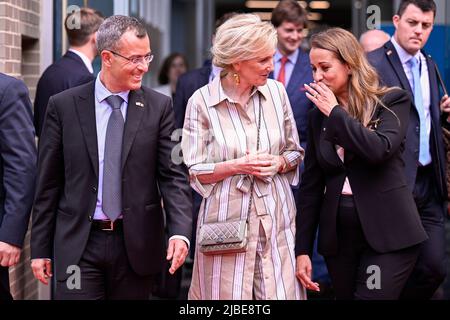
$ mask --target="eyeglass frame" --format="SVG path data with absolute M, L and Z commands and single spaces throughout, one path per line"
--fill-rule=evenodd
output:
M 106 51 L 108 51 L 115 55 L 120 57 L 130 62 L 134 65 L 136 65 L 136 66 L 142 62 L 142 60 L 146 61 L 146 57 L 148 57 L 148 62 L 146 62 L 147 66 L 153 61 L 154 57 L 155 56 L 151 53 L 148 54 L 144 56 L 137 56 L 128 58 L 112 50 L 106 49 Z M 138 61 L 132 61 L 136 59 L 138 59 Z

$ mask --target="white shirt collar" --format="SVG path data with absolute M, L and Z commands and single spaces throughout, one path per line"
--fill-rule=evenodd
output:
M 395 39 L 394 35 L 392 38 L 391 36 L 391 41 L 395 48 L 399 56 L 400 60 L 402 64 L 406 64 L 413 56 L 409 53 L 402 47 L 399 45 Z M 421 60 L 422 55 L 420 51 L 420 49 L 414 56 L 418 61 L 419 63 Z
M 95 95 L 98 103 L 102 102 L 107 98 L 112 95 L 119 95 L 127 104 L 130 90 L 112 94 L 104 85 L 100 79 L 100 74 L 102 73 L 99 73 L 96 80 L 95 87 Z
M 69 51 L 70 51 L 74 53 L 79 56 L 85 65 L 89 72 L 93 74 L 94 72 L 91 60 L 83 53 L 72 48 L 69 48 L 68 52 Z
M 291 54 L 287 56 L 289 63 L 290 61 L 293 65 L 294 64 L 298 61 L 297 60 L 299 53 L 299 49 L 297 49 Z M 279 50 L 277 49 L 275 54 L 274 57 L 274 61 L 276 62 L 280 61 L 283 56 Z

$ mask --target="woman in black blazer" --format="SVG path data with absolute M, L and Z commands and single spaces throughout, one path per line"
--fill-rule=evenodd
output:
M 309 113 L 308 146 L 305 158 L 305 169 L 300 187 L 300 198 L 297 219 L 296 251 L 297 261 L 297 277 L 307 289 L 319 291 L 318 284 L 311 281 L 312 268 L 310 259 L 317 227 L 319 227 L 318 250 L 325 258 L 337 299 L 397 299 L 417 259 L 420 245 L 427 237 L 421 224 L 411 192 L 407 189 L 403 168 L 402 156 L 411 103 L 405 91 L 395 88 L 381 87 L 375 70 L 369 65 L 361 48 L 352 33 L 339 28 L 331 28 L 312 37 L 310 56 L 315 83 L 306 86 L 307 96 L 317 106 Z

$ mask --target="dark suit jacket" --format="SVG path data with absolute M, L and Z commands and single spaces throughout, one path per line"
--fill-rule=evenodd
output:
M 21 247 L 27 230 L 34 192 L 36 168 L 36 151 L 34 127 L 32 121 L 32 109 L 28 90 L 22 81 L 0 73 L 0 193 L 0 241 Z
M 305 158 L 305 169 L 300 186 L 300 198 L 297 219 L 296 254 L 311 254 L 317 227 L 319 224 L 318 251 L 325 256 L 336 254 L 339 247 L 336 228 L 339 200 L 346 175 L 349 180 L 364 234 L 370 246 L 377 252 L 383 253 L 402 249 L 424 241 L 427 237 L 421 223 L 412 195 L 407 186 L 404 171 L 404 164 L 401 154 L 404 148 L 404 140 L 407 129 L 411 103 L 407 94 L 398 89 L 388 94 L 382 99 L 389 110 L 378 105 L 373 120 L 378 119 L 377 124 L 372 126 L 372 131 L 365 128 L 357 121 L 349 116 L 347 112 L 340 106 L 335 107 L 327 119 L 317 108 L 311 112 L 309 122 L 308 145 Z M 344 163 L 339 159 L 335 147 L 336 143 L 345 149 Z
M 89 71 L 79 56 L 69 50 L 66 54 L 46 69 L 39 80 L 36 91 L 36 95 L 34 103 L 34 122 L 37 136 L 40 136 L 47 106 L 50 97 L 67 89 L 92 81 L 94 77 Z
M 306 97 L 306 92 L 304 86 L 305 83 L 309 84 L 313 82 L 312 71 L 308 54 L 299 48 L 299 54 L 290 79 L 287 85 L 286 89 L 293 112 L 296 123 L 301 145 L 305 150 L 307 139 L 308 113 L 314 106 L 312 102 Z M 271 73 L 269 78 L 273 78 L 273 73 Z
M 211 63 L 206 63 L 203 67 L 196 69 L 190 71 L 180 76 L 178 80 L 174 100 L 174 110 L 177 128 L 183 128 L 184 121 L 186 108 L 189 99 L 197 89 L 198 89 L 209 83 L 209 78 L 212 70 Z
M 47 114 L 39 144 L 38 174 L 36 195 L 34 204 L 31 249 L 32 258 L 50 258 L 54 247 L 54 261 L 57 280 L 63 280 L 69 277 L 66 273 L 67 267 L 78 263 L 86 245 L 96 204 L 98 185 L 98 155 L 94 93 L 94 82 L 89 83 L 66 91 L 52 97 L 49 102 Z M 122 149 L 122 200 L 125 248 L 132 268 L 138 275 L 149 275 L 158 273 L 165 258 L 165 221 L 161 206 L 161 194 L 163 199 L 169 235 L 181 235 L 191 239 L 191 194 L 185 167 L 175 165 L 171 159 L 172 148 L 176 145 L 170 138 L 174 128 L 174 121 L 171 99 L 150 89 L 143 87 L 139 90 L 130 92 Z
M 382 47 L 368 54 L 369 61 L 376 68 L 383 83 L 389 86 L 397 86 L 402 88 L 410 94 L 412 103 L 406 142 L 406 147 L 403 155 L 405 163 L 405 167 L 408 186 L 413 191 L 415 183 L 418 165 L 419 149 L 420 131 L 419 116 L 414 105 L 413 93 L 403 68 L 399 57 L 392 42 L 389 41 Z M 438 194 L 442 199 L 446 199 L 447 193 L 445 178 L 445 171 L 446 163 L 442 132 L 440 124 L 439 88 L 435 71 L 435 65 L 431 58 L 424 53 L 426 57 L 429 75 L 431 106 L 430 105 L 431 119 L 430 147 Z

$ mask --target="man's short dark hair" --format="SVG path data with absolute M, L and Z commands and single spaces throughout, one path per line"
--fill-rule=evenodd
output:
M 305 10 L 301 7 L 297 1 L 291 0 L 283 0 L 278 3 L 278 5 L 273 9 L 271 21 L 275 28 L 277 28 L 284 22 L 288 22 L 296 24 L 301 25 L 305 28 L 307 27 L 307 14 Z
M 432 11 L 434 15 L 435 18 L 436 14 L 436 5 L 434 1 L 432 0 L 402 0 L 402 1 L 397 12 L 397 15 L 401 17 L 405 11 L 407 7 L 411 4 L 417 7 L 423 11 L 424 12 L 428 12 Z
M 98 30 L 104 19 L 102 15 L 99 11 L 89 8 L 82 8 L 78 11 L 75 11 L 69 14 L 66 18 L 64 24 L 70 46 L 74 46 L 77 47 L 85 45 L 89 40 L 90 36 Z M 76 26 L 74 19 L 79 19 L 78 25 Z
M 137 38 L 142 39 L 148 36 L 148 34 L 144 24 L 139 20 L 137 18 L 128 16 L 120 15 L 115 15 L 107 18 L 101 25 L 97 33 L 97 47 L 99 54 L 104 50 L 119 50 L 119 42 L 121 38 L 126 32 L 130 31 L 134 33 Z

